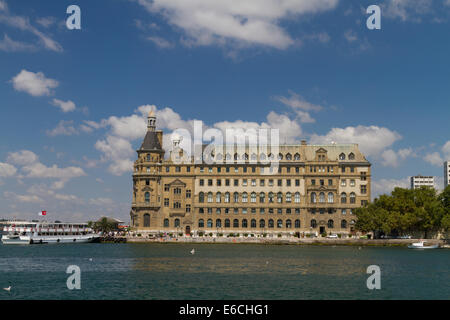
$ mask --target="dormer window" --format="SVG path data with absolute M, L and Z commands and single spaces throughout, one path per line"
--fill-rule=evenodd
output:
M 348 157 L 350 161 L 351 160 L 354 160 L 355 158 L 355 157 L 354 153 L 350 153 Z
M 345 154 L 343 153 L 342 152 L 339 156 L 339 160 L 345 160 L 346 158 Z

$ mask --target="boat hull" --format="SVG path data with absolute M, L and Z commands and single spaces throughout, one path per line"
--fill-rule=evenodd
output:
M 73 243 L 87 243 L 98 242 L 100 239 L 100 237 L 96 235 L 88 235 L 86 236 L 51 236 L 47 237 L 43 236 L 39 237 L 31 237 L 9 238 L 8 236 L 4 236 L 1 240 L 3 244 L 14 244 L 18 245 L 39 244 L 50 244 Z
M 439 245 L 422 246 L 419 246 L 409 245 L 408 248 L 413 249 L 417 249 L 421 250 L 426 249 L 438 249 L 439 247 Z

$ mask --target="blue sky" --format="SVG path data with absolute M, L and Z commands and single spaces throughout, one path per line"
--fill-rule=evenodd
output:
M 60 1 L 0 0 L 0 217 L 32 218 L 41 210 L 47 210 L 55 219 L 84 220 L 106 214 L 128 220 L 131 197 L 131 164 L 145 131 L 145 113 L 152 108 L 156 110 L 159 125 L 167 134 L 178 128 L 192 129 L 190 120 L 202 120 L 205 127 L 222 129 L 239 125 L 258 127 L 268 125 L 280 129 L 282 141 L 295 142 L 305 139 L 312 143 L 357 142 L 373 165 L 373 195 L 389 191 L 395 186 L 407 186 L 409 176 L 419 174 L 438 176 L 437 185 L 442 187 L 443 161 L 450 157 L 450 137 L 449 133 L 450 69 L 450 0 L 393 0 L 375 1 L 311 0 L 217 1 L 162 0 Z M 367 30 L 365 7 L 377 3 L 382 9 L 382 30 Z M 66 7 L 76 3 L 81 9 L 81 30 L 68 30 L 65 25 Z

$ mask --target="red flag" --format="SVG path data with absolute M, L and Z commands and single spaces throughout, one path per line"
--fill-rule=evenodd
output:
M 46 211 L 43 211 L 39 212 L 39 215 L 42 216 L 46 216 Z

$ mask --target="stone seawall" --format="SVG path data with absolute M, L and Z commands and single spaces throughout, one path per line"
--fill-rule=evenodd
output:
M 163 238 L 151 239 L 140 237 L 127 237 L 127 242 L 132 243 L 203 243 L 207 244 L 216 243 L 226 243 L 267 244 L 292 245 L 327 245 L 336 246 L 340 245 L 347 246 L 407 246 L 414 242 L 418 242 L 420 239 L 376 239 L 372 240 L 362 239 L 329 239 L 323 238 L 301 239 L 281 239 L 275 238 L 269 239 L 267 238 L 261 239 L 233 237 L 228 238 L 226 237 L 202 237 L 194 238 L 190 237 L 168 238 Z M 447 247 L 449 244 L 442 240 L 431 239 L 426 241 L 427 244 L 438 244 L 442 247 Z

